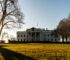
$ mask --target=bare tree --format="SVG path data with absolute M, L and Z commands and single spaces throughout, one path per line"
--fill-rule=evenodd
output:
M 62 36 L 62 39 L 64 43 L 64 39 L 65 37 L 67 43 L 68 37 L 70 37 L 70 18 L 65 18 L 61 20 L 56 29 L 55 31 L 54 29 L 54 32 Z
M 23 19 L 23 15 L 20 11 L 20 10 L 17 5 L 17 0 L 0 0 L 0 36 L 1 34 L 3 29 L 6 28 L 10 28 L 17 27 L 22 24 L 23 24 L 23 20 L 21 19 Z

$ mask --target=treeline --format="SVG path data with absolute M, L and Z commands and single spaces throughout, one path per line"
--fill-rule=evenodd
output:
M 57 35 L 61 36 L 62 40 L 63 43 L 65 38 L 66 41 L 67 43 L 69 39 L 70 41 L 69 37 L 70 39 L 70 14 L 67 18 L 63 18 L 59 23 L 57 27 L 53 32 L 56 36 Z

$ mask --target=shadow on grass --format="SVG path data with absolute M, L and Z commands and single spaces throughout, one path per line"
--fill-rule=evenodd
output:
M 34 59 L 33 59 L 29 57 L 16 52 L 9 50 L 5 48 L 2 47 L 4 46 L 0 46 L 0 52 L 4 59 L 5 60 L 36 60 Z

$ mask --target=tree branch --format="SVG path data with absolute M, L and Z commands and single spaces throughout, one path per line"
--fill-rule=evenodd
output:
M 9 22 L 5 22 L 3 25 L 3 26 L 11 22 L 16 23 L 15 21 L 7 21 Z
M 6 16 L 11 15 L 13 15 L 11 13 L 15 11 L 16 11 L 16 9 L 6 14 Z

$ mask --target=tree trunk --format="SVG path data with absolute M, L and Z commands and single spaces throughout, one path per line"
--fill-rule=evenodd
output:
M 62 42 L 64 42 L 64 36 L 62 36 Z
M 65 37 L 66 41 L 66 43 L 68 39 L 67 36 Z
M 0 36 L 2 32 L 4 26 L 3 25 L 6 14 L 6 10 L 7 6 L 6 3 L 7 5 L 7 0 L 5 0 L 4 4 L 4 8 L 2 17 L 0 21 L 1 26 L 2 24 L 0 31 Z

